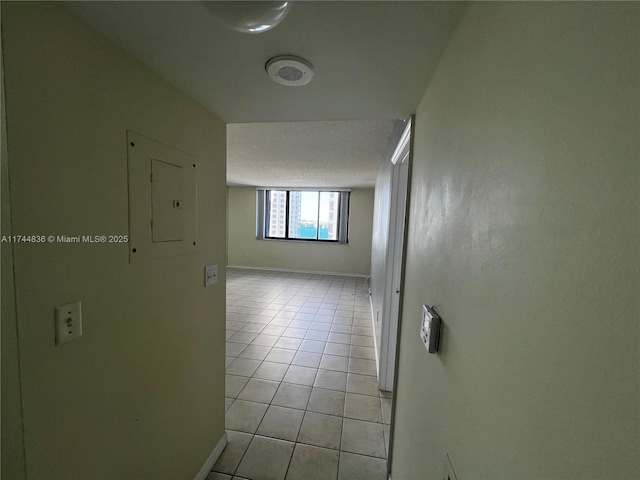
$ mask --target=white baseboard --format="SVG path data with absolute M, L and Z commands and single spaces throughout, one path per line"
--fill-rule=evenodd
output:
M 254 270 L 266 271 L 287 272 L 293 273 L 312 274 L 352 277 L 365 278 L 369 276 L 367 274 L 345 273 L 341 272 L 323 271 L 307 270 L 287 269 L 268 267 L 242 266 L 238 265 L 227 265 L 227 268 L 239 269 Z
M 198 473 L 194 479 L 195 480 L 206 480 L 206 478 L 209 474 L 214 465 L 226 446 L 228 442 L 226 431 L 220 440 L 211 453 Z

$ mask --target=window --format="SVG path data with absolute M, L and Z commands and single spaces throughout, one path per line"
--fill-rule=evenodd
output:
M 257 237 L 261 239 L 275 239 L 347 243 L 349 192 L 343 191 L 295 190 L 266 190 L 258 190 L 257 215 Z

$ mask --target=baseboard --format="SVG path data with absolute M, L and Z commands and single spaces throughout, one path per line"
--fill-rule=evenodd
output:
M 243 266 L 237 265 L 227 265 L 227 268 L 239 269 L 254 270 L 266 271 L 287 272 L 291 273 L 314 274 L 351 277 L 366 278 L 369 276 L 365 274 L 347 273 L 341 272 L 323 271 L 307 270 L 287 269 L 268 267 Z
M 200 470 L 194 479 L 195 480 L 205 480 L 211 471 L 214 465 L 228 443 L 227 436 L 226 432 L 225 432 L 218 443 L 213 450 Z

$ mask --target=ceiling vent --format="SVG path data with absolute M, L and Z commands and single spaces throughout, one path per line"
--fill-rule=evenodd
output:
M 293 56 L 279 56 L 271 59 L 266 63 L 265 67 L 267 74 L 276 82 L 288 86 L 299 86 L 304 85 L 310 82 L 314 74 L 313 67 L 310 62 L 302 58 Z

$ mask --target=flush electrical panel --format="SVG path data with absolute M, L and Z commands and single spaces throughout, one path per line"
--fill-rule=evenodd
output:
M 128 151 L 129 211 L 129 250 L 130 264 L 151 259 L 188 253 L 196 249 L 197 200 L 196 179 L 197 166 L 193 156 L 135 132 L 127 131 Z
M 185 181 L 182 166 L 169 163 L 160 160 L 152 159 L 151 171 L 152 237 L 152 242 L 160 242 L 183 241 L 185 233 L 185 211 L 183 198 L 185 195 Z

